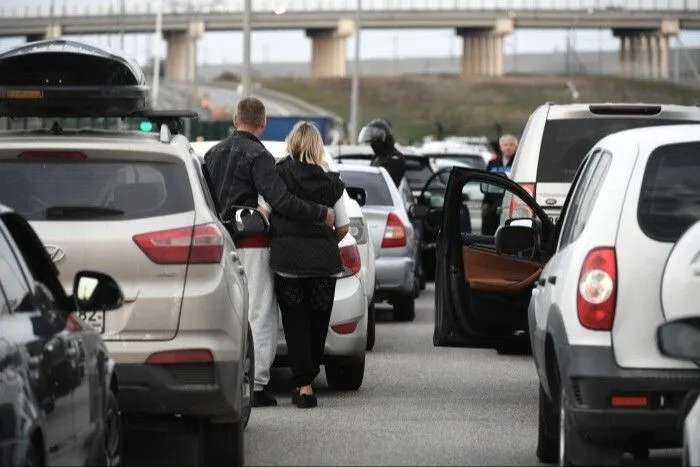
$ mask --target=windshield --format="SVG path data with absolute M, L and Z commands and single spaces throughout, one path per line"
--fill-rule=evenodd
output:
M 486 163 L 483 157 L 479 154 L 474 154 L 454 153 L 447 152 L 443 153 L 425 153 L 426 157 L 438 159 L 446 159 L 455 161 L 463 163 L 468 165 L 471 167 L 482 170 L 486 170 Z
M 366 200 L 365 205 L 380 206 L 393 206 L 393 201 L 385 180 L 383 176 L 379 173 L 354 171 L 350 170 L 341 170 L 339 172 L 343 181 L 347 187 L 352 187 L 363 188 L 366 192 Z
M 687 123 L 698 123 L 694 121 L 689 121 L 625 117 L 627 118 L 598 118 L 549 120 L 546 125 L 540 149 L 536 181 L 542 183 L 571 183 L 576 172 L 585 155 L 591 150 L 596 143 L 607 135 L 628 129 L 649 126 L 669 125 Z
M 185 167 L 181 164 L 148 162 L 58 161 L 44 161 L 28 160 L 0 162 L 0 201 L 23 215 L 30 221 L 89 220 L 101 221 L 110 220 L 126 220 L 167 215 L 191 211 L 194 207 L 192 194 Z

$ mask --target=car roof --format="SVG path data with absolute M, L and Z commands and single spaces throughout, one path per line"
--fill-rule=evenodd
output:
M 548 104 L 547 120 L 577 118 L 619 118 L 623 117 L 632 118 L 639 117 L 652 119 L 657 118 L 670 119 L 687 117 L 689 114 L 700 115 L 700 107 L 689 105 L 645 103 L 618 103 L 614 102 L 600 103 L 593 102 L 587 103 Z M 640 110 L 639 114 L 627 112 L 614 112 L 615 109 L 636 109 Z M 595 113 L 590 110 L 596 107 L 603 109 L 607 109 L 610 111 L 603 113 Z M 645 107 L 651 112 L 648 114 L 641 113 Z M 661 109 L 657 112 L 651 110 L 655 108 Z
M 668 125 L 648 127 L 642 127 L 620 131 L 607 136 L 603 138 L 597 143 L 595 147 L 629 146 L 631 142 L 641 147 L 645 147 L 651 149 L 661 146 L 678 143 L 695 142 L 700 141 L 700 124 L 679 124 L 677 125 Z

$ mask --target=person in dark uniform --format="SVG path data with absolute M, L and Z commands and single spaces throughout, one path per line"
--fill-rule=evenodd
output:
M 367 123 L 361 130 L 358 137 L 359 144 L 369 144 L 372 148 L 375 155 L 371 163 L 372 166 L 380 166 L 386 169 L 397 187 L 399 186 L 406 171 L 406 166 L 403 154 L 395 148 L 395 140 L 391 132 L 390 127 L 386 121 L 380 119 L 376 119 Z
M 490 172 L 499 173 L 505 176 L 509 175 L 517 148 L 518 142 L 517 137 L 507 134 L 500 137 L 499 144 L 501 155 L 488 162 L 486 170 Z M 500 216 L 498 209 L 501 205 L 504 194 L 485 193 L 482 205 L 482 235 L 494 235 L 500 224 Z

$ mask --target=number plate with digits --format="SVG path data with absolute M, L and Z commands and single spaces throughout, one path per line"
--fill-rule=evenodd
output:
M 90 325 L 93 329 L 101 334 L 104 333 L 104 311 L 80 311 L 76 313 L 80 319 L 84 322 Z

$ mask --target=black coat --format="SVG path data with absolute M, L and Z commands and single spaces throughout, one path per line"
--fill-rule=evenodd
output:
M 373 166 L 380 166 L 385 168 L 391 177 L 396 186 L 399 186 L 406 171 L 405 159 L 402 153 L 396 149 L 392 144 L 391 146 L 378 150 L 375 149 L 375 156 L 370 164 Z
M 258 204 L 258 194 L 262 194 L 268 204 L 277 212 L 300 219 L 322 222 L 325 220 L 327 209 L 317 203 L 309 202 L 299 198 L 290 193 L 277 172 L 274 158 L 257 137 L 248 132 L 237 131 L 210 149 L 204 157 L 213 184 L 223 212 L 227 213 L 230 207 L 234 205 L 256 208 Z
M 342 262 L 334 230 L 323 223 L 309 221 L 285 215 L 273 209 L 270 219 L 272 238 L 270 257 L 270 265 L 274 272 L 312 276 L 330 276 L 342 271 Z M 329 207 L 333 206 L 343 194 L 345 187 L 338 173 L 326 172 L 319 166 L 303 162 L 289 156 L 277 164 L 279 175 L 286 184 L 290 192 L 301 198 Z

